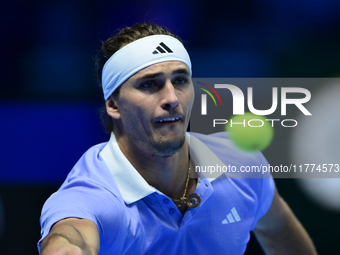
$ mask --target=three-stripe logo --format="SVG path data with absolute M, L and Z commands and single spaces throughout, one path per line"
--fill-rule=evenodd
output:
M 237 222 L 241 221 L 241 219 L 235 207 L 234 206 L 231 210 L 231 214 L 230 212 L 222 222 L 222 224 L 234 223 Z
M 160 46 L 157 46 L 156 50 L 153 51 L 152 54 L 167 53 L 173 53 L 173 51 L 164 43 L 162 42 L 158 45 Z

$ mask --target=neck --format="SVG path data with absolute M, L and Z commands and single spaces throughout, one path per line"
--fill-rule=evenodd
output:
M 134 146 L 130 146 L 124 139 L 117 138 L 118 144 L 122 152 L 134 167 L 149 184 L 168 196 L 175 199 L 182 197 L 185 189 L 189 168 L 189 163 L 190 161 L 187 140 L 184 144 L 181 149 L 171 156 L 156 156 L 139 149 Z

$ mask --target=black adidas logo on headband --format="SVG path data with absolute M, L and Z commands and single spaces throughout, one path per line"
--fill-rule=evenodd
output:
M 153 51 L 152 54 L 167 53 L 173 53 L 173 51 L 166 45 L 162 42 L 161 42 L 157 48 L 155 48 L 157 49 Z

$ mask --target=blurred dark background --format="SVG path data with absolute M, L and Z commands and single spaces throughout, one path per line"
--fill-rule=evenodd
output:
M 336 0 L 296 0 L 274 1 L 268 0 L 220 1 L 214 0 L 192 1 L 104 1 L 57 0 L 43 1 L 12 0 L 0 2 L 0 49 L 1 53 L 0 66 L 0 255 L 23 255 L 38 254 L 36 244 L 40 237 L 39 217 L 43 203 L 61 184 L 69 171 L 79 158 L 90 146 L 107 141 L 108 135 L 104 133 L 99 116 L 100 109 L 103 104 L 102 93 L 96 82 L 93 58 L 101 43 L 116 32 L 118 28 L 144 21 L 157 23 L 166 27 L 181 37 L 185 42 L 192 59 L 194 77 L 338 77 L 340 69 L 340 2 Z M 319 205 L 304 191 L 295 179 L 276 179 L 278 189 L 312 237 L 320 254 L 340 254 L 339 235 L 340 211 Z M 283 163 L 290 161 L 288 154 L 289 146 L 285 134 L 281 134 L 264 153 L 269 162 L 277 161 L 281 154 Z M 246 254 L 263 254 L 253 238 Z

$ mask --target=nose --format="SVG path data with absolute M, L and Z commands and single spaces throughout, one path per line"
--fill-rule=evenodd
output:
M 177 98 L 176 90 L 172 83 L 170 81 L 166 81 L 166 82 L 163 88 L 162 89 L 162 101 L 161 105 L 164 110 L 168 110 L 176 107 L 179 103 L 178 96 Z

